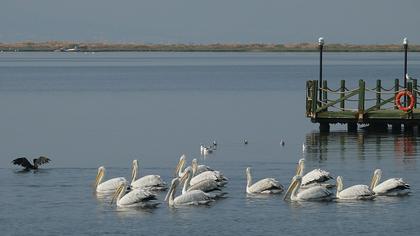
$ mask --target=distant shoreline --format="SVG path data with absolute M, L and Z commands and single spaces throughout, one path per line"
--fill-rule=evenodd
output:
M 0 51 L 7 52 L 21 51 L 24 52 L 50 52 L 54 51 L 71 52 L 313 52 L 318 51 L 318 45 L 313 43 L 279 44 L 193 44 L 152 44 L 130 43 L 112 43 L 90 42 L 86 43 L 78 42 L 56 41 L 40 42 L 35 42 L 25 41 L 27 42 L 5 43 L 0 43 Z M 399 52 L 403 51 L 403 46 L 394 44 L 370 45 L 346 44 L 326 44 L 323 49 L 328 52 Z M 420 52 L 420 45 L 409 45 L 409 52 Z

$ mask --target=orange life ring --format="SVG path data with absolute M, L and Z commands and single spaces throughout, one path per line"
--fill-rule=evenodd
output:
M 405 91 L 401 91 L 396 95 L 395 99 L 395 103 L 399 110 L 406 111 L 406 112 L 413 109 L 414 108 L 415 100 L 414 96 L 413 95 L 410 91 L 404 90 Z M 408 96 L 410 101 L 409 105 L 406 107 L 401 104 L 401 97 L 404 96 Z

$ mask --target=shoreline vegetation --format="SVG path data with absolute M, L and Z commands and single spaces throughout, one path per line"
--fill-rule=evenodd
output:
M 81 42 L 56 41 L 38 42 L 24 41 L 26 42 L 6 43 L 0 43 L 0 51 L 5 52 L 15 52 L 19 51 L 26 52 L 47 52 L 51 51 L 74 52 L 314 52 L 318 51 L 318 44 L 312 43 L 275 44 L 261 44 L 257 43 L 243 44 L 226 43 L 206 44 L 154 44 L 132 43 L 125 43 Z M 391 44 L 360 45 L 356 44 L 339 44 L 337 43 L 324 45 L 324 50 L 328 52 L 399 52 L 403 51 L 403 45 Z M 420 52 L 420 45 L 409 45 L 409 52 Z

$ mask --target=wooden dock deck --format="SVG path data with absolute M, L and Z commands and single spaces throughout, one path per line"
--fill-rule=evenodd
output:
M 401 127 L 404 126 L 404 132 L 412 132 L 420 123 L 420 109 L 416 108 L 419 104 L 416 99 L 420 95 L 417 84 L 417 80 L 411 78 L 407 85 L 407 90 L 400 86 L 398 79 L 395 79 L 393 88 L 383 88 L 381 79 L 376 81 L 376 85 L 372 88 L 368 88 L 364 80 L 359 80 L 358 87 L 353 89 L 347 88 L 344 80 L 341 80 L 339 87 L 336 89 L 329 88 L 326 80 L 323 81 L 322 86 L 319 85 L 317 80 L 311 80 L 306 82 L 306 115 L 314 123 L 320 123 L 320 132 L 328 132 L 330 128 L 330 124 L 347 124 L 348 131 L 357 131 L 358 124 L 365 125 L 369 125 L 369 127 L 379 131 L 388 130 L 388 125 L 392 126 L 393 131 L 401 131 Z M 406 111 L 400 110 L 396 105 L 396 97 L 398 93 L 408 91 L 412 94 L 414 103 L 412 108 Z M 401 96 L 405 100 L 401 102 L 404 107 L 407 107 L 411 100 L 408 96 Z M 323 95 L 319 99 L 319 94 Z

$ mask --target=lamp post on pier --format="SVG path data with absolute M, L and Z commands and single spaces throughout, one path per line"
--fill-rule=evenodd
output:
M 406 37 L 403 39 L 404 51 L 404 78 L 403 76 L 404 80 L 404 89 L 407 89 L 407 59 L 408 45 L 408 41 Z M 404 96 L 404 106 L 407 106 L 406 96 Z
M 322 64 L 323 60 L 322 58 L 323 54 L 324 38 L 322 37 L 321 36 L 318 40 L 319 49 L 320 55 L 319 72 L 319 100 L 322 100 L 322 89 L 321 91 L 322 85 Z

